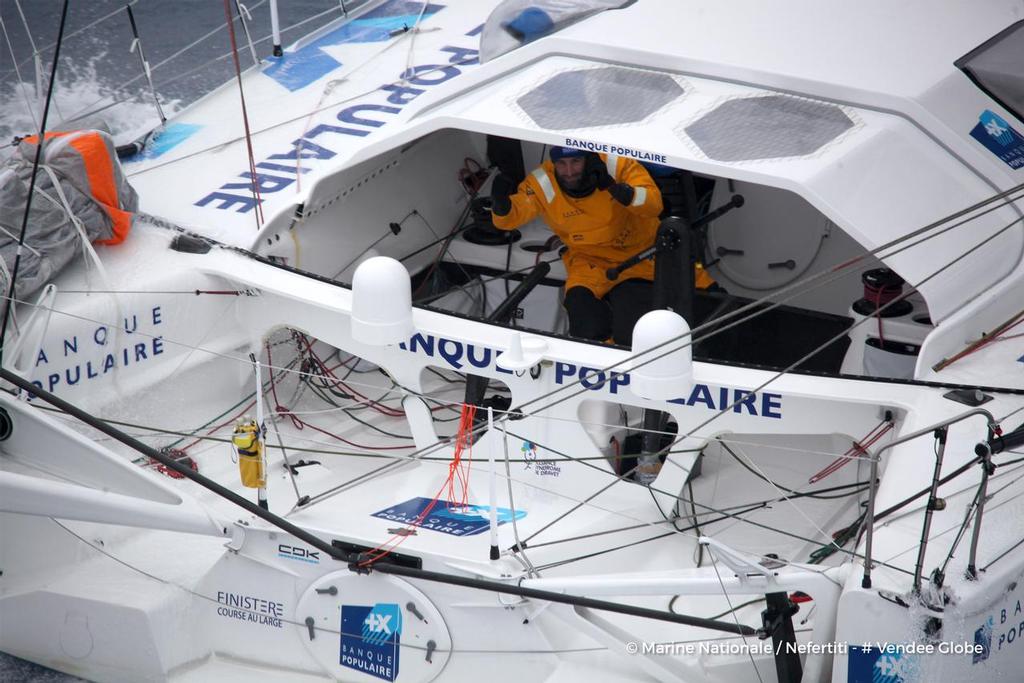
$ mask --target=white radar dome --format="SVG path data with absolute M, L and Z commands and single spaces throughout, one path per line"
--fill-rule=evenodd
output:
M 675 312 L 664 310 L 655 310 L 647 313 L 637 321 L 633 333 L 632 351 L 634 355 L 644 354 L 631 362 L 630 387 L 635 394 L 641 397 L 654 400 L 672 399 L 687 395 L 692 387 L 693 362 L 691 341 L 689 336 L 690 328 L 684 318 Z
M 352 335 L 356 341 L 371 345 L 390 345 L 409 340 L 413 332 L 411 284 L 409 273 L 400 262 L 390 257 L 377 256 L 364 261 L 356 268 L 352 282 Z

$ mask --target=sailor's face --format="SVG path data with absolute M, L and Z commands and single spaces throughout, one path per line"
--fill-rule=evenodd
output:
M 559 180 L 564 187 L 574 190 L 580 186 L 582 179 L 585 162 L 585 157 L 566 157 L 556 160 L 554 163 L 555 172 Z

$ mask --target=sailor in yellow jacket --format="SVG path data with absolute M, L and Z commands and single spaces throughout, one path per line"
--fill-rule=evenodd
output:
M 569 335 L 597 340 L 613 339 L 617 344 L 630 345 L 634 324 L 652 306 L 654 267 L 653 260 L 646 260 L 624 271 L 615 282 L 608 280 L 605 271 L 653 244 L 663 204 L 660 192 L 646 169 L 634 160 L 563 147 L 551 147 L 549 160 L 526 177 L 516 190 L 513 181 L 500 173 L 492 182 L 492 203 L 493 223 L 499 229 L 511 230 L 541 216 L 568 248 L 563 258 L 567 273 L 564 304 L 569 316 Z

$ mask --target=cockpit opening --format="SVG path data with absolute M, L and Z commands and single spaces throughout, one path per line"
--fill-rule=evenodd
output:
M 433 132 L 399 149 L 388 150 L 321 181 L 292 237 L 272 244 L 264 252 L 304 269 L 348 283 L 356 266 L 371 255 L 388 255 L 401 261 L 411 273 L 414 304 L 498 325 L 628 347 L 632 324 L 646 310 L 666 306 L 682 314 L 695 330 L 695 360 L 822 373 L 912 377 L 918 349 L 933 327 L 923 298 L 916 294 L 902 297 L 901 280 L 827 216 L 794 191 L 738 179 L 706 175 L 658 163 L 573 149 L 470 131 L 449 129 Z M 674 259 L 652 255 L 665 225 L 674 221 L 678 251 Z M 304 253 L 302 243 L 336 246 Z

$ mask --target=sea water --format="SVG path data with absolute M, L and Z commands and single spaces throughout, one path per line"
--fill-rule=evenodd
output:
M 124 0 L 92 0 L 70 3 L 47 126 L 48 130 L 104 125 L 113 133 L 118 144 L 126 143 L 153 129 L 160 121 L 137 54 L 130 53 L 133 38 Z M 150 64 L 156 93 L 165 114 L 170 116 L 235 75 L 222 0 L 139 0 L 132 6 L 145 54 Z M 1 0 L 0 15 L 11 44 L 0 31 L 0 161 L 12 154 L 11 138 L 37 133 L 43 100 L 37 93 L 36 69 L 32 54 L 33 41 L 41 56 L 43 93 L 45 97 L 59 24 L 62 0 L 19 0 L 29 29 L 27 33 L 14 0 Z M 286 0 L 279 3 L 282 42 L 286 45 L 341 15 L 339 0 Z M 0 683 L 67 683 L 80 680 L 33 664 L 0 652 Z M 270 35 L 269 3 L 264 0 L 245 0 L 253 20 L 248 24 L 254 42 Z M 254 64 L 243 32 L 236 22 L 240 64 L 244 70 Z M 265 40 L 256 44 L 257 57 L 269 57 L 272 42 Z M 170 60 L 176 53 L 216 28 L 216 32 Z M 297 27 L 288 28 L 316 15 L 320 16 Z M 346 0 L 349 7 L 360 3 Z

